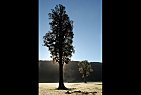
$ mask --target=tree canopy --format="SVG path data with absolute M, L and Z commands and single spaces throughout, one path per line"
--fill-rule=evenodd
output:
M 85 78 L 90 75 L 90 72 L 93 72 L 93 68 L 92 70 L 91 65 L 87 60 L 85 60 L 78 63 L 79 67 L 80 66 L 79 70 L 81 74 L 82 72 L 82 78 L 84 78 L 84 82 L 86 83 L 86 79 Z
M 72 55 L 72 53 L 76 52 L 74 50 L 73 44 L 72 46 L 73 41 L 74 40 L 72 40 L 74 36 L 73 31 L 73 21 L 69 19 L 68 14 L 66 14 L 65 7 L 63 5 L 59 4 L 59 5 L 60 6 L 56 5 L 55 9 L 51 9 L 52 11 L 52 13 L 47 14 L 49 15 L 49 19 L 50 19 L 53 21 L 48 24 L 52 27 L 51 28 L 52 32 L 48 31 L 43 38 L 44 40 L 44 46 L 50 47 L 49 48 L 50 54 L 52 55 L 51 58 L 53 58 L 53 63 L 59 63 L 60 59 L 59 55 L 60 56 L 62 56 L 62 64 L 66 63 L 67 64 L 68 64 Z

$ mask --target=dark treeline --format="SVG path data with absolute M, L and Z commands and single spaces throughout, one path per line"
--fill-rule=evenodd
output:
M 59 65 L 57 64 L 53 64 L 52 61 L 39 61 L 39 83 L 55 82 L 58 82 L 59 76 Z M 82 78 L 82 74 L 79 71 L 79 67 L 78 65 L 79 61 L 70 61 L 70 63 L 65 65 L 64 66 L 64 82 L 82 82 L 85 80 Z M 94 71 L 89 74 L 91 75 L 86 78 L 87 82 L 103 81 L 102 80 L 102 63 L 96 62 L 90 62 L 91 66 L 93 70 Z

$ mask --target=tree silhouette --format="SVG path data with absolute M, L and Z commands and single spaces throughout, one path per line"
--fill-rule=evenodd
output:
M 73 44 L 72 46 L 73 40 L 72 41 L 73 37 L 73 21 L 69 19 L 68 15 L 66 14 L 65 7 L 63 5 L 59 4 L 59 5 L 60 6 L 56 5 L 55 9 L 51 9 L 52 11 L 52 13 L 47 14 L 49 15 L 49 19 L 50 19 L 53 21 L 48 24 L 52 27 L 51 28 L 52 32 L 48 31 L 49 32 L 44 35 L 46 36 L 43 36 L 44 42 L 44 46 L 47 46 L 49 49 L 51 56 L 52 54 L 51 58 L 53 58 L 53 63 L 59 63 L 59 85 L 58 89 L 68 89 L 64 86 L 63 77 L 63 66 L 66 62 L 67 65 L 70 61 L 70 57 L 71 59 L 72 53 L 76 52 L 74 50 Z
M 84 83 L 88 83 L 86 81 L 86 77 L 90 75 L 90 71 L 91 72 L 94 70 L 91 68 L 91 64 L 86 60 L 84 61 L 82 61 L 77 64 L 80 66 L 79 70 L 81 74 L 82 72 L 82 78 L 84 78 Z

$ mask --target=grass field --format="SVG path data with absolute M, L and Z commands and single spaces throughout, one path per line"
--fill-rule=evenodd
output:
M 86 83 L 64 83 L 64 85 L 70 90 L 57 90 L 56 88 L 58 87 L 59 83 L 40 83 L 38 84 L 39 88 L 38 90 L 39 95 L 68 95 L 66 94 L 73 95 L 102 95 L 102 82 L 90 82 Z

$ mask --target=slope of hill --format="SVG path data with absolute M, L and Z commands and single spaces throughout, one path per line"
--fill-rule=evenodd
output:
M 39 64 L 39 83 L 54 82 L 58 82 L 59 80 L 59 65 L 57 64 L 53 64 L 52 61 L 41 61 L 40 59 Z M 83 82 L 82 75 L 81 73 L 80 75 L 78 63 L 80 61 L 72 61 L 68 64 L 64 65 L 64 82 Z M 90 62 L 91 64 L 91 66 L 93 70 L 94 71 L 89 74 L 91 75 L 87 77 L 86 80 L 89 81 L 93 82 L 98 81 L 102 81 L 102 63 L 96 62 Z

